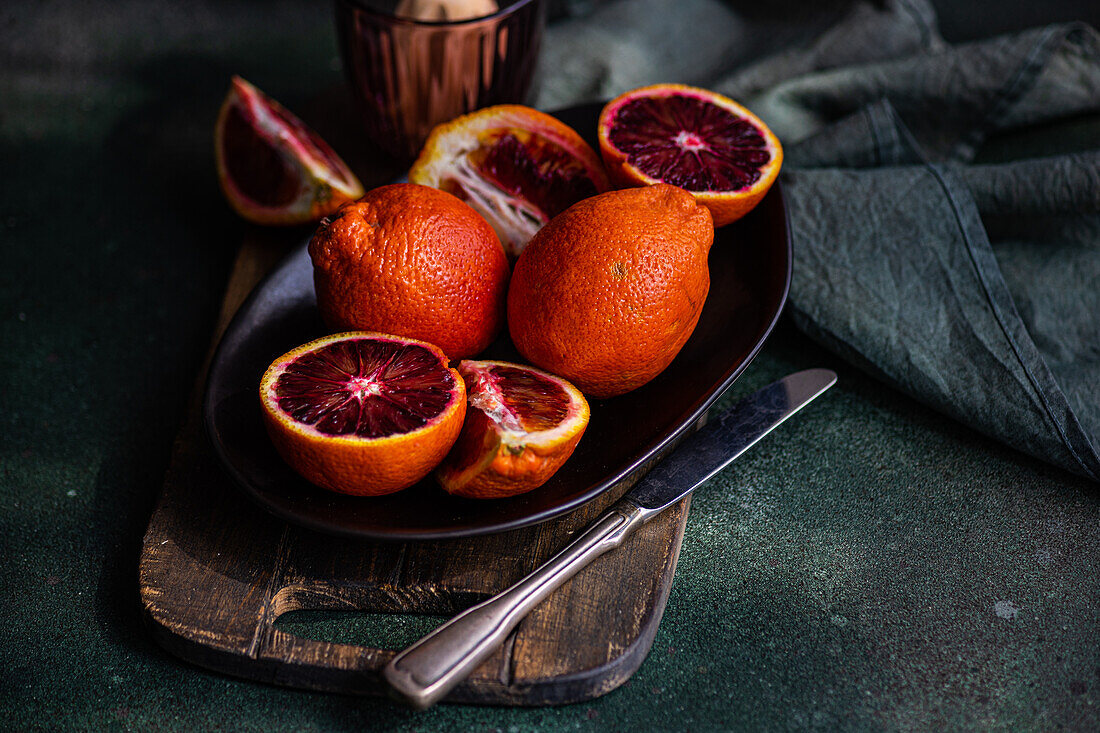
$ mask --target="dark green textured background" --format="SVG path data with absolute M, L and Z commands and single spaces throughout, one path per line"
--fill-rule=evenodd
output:
M 235 250 L 246 230 L 223 205 L 215 183 L 209 133 L 230 74 L 240 73 L 294 109 L 340 80 L 328 2 L 126 3 L 60 2 L 0 10 L 0 235 L 4 259 L 0 274 L 0 589 L 0 723 L 5 729 L 466 730 L 902 729 L 976 728 L 1096 730 L 1100 722 L 1100 500 L 1094 485 L 1001 447 L 850 370 L 785 324 L 733 391 L 738 395 L 794 369 L 828 365 L 842 375 L 838 387 L 696 494 L 673 592 L 652 652 L 627 685 L 599 700 L 560 708 L 525 710 L 447 706 L 416 714 L 383 701 L 297 692 L 225 678 L 181 663 L 155 646 L 141 624 L 135 573 L 140 544 L 203 355 Z M 400 645 L 424 624 L 310 616 L 287 620 L 297 633 Z M 957 32 L 980 35 L 962 12 Z

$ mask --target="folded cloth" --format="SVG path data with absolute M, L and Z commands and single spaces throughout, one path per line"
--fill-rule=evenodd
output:
M 798 18 L 745 17 L 736 4 L 689 1 L 677 6 L 679 22 L 655 23 L 653 0 L 622 0 L 592 7 L 584 23 L 551 25 L 545 60 L 560 72 L 542 90 L 539 103 L 554 106 L 616 94 L 640 84 L 677 81 L 708 86 L 742 101 L 767 122 L 785 144 L 784 187 L 790 208 L 795 261 L 788 311 L 800 329 L 856 366 L 938 410 L 1031 455 L 1100 482 L 1100 112 L 1100 35 L 1085 25 L 1060 25 L 953 47 L 939 37 L 932 8 L 922 0 L 817 4 Z M 760 29 L 773 28 L 774 53 L 760 57 Z

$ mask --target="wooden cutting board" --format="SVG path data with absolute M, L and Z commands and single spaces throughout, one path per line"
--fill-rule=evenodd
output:
M 275 684 L 341 693 L 386 694 L 380 671 L 396 651 L 302 638 L 274 626 L 278 617 L 296 610 L 364 611 L 373 613 L 451 615 L 507 587 L 557 551 L 629 487 L 623 485 L 569 515 L 535 526 L 481 538 L 430 542 L 377 543 L 330 537 L 284 523 L 251 502 L 224 472 L 204 434 L 199 411 L 206 367 L 198 379 L 186 423 L 177 439 L 163 489 L 144 538 L 139 570 L 140 597 L 153 636 L 167 649 L 185 660 L 220 672 Z M 603 695 L 625 682 L 641 664 L 652 643 L 671 586 L 688 511 L 687 499 L 636 532 L 620 549 L 604 555 L 553 594 L 520 624 L 503 647 L 448 697 L 446 701 L 515 705 L 567 704 Z M 252 286 L 288 251 L 296 238 L 256 234 L 243 245 L 230 278 L 213 345 Z

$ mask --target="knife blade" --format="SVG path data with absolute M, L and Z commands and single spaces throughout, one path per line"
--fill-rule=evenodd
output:
M 827 369 L 810 369 L 787 376 L 742 399 L 684 441 L 573 542 L 526 577 L 499 594 L 459 614 L 393 658 L 384 669 L 382 674 L 396 694 L 417 708 L 426 708 L 441 699 L 491 654 L 534 606 L 596 557 L 620 545 L 637 528 L 697 489 L 783 422 L 834 384 L 837 374 Z
M 800 409 L 833 385 L 836 380 L 835 372 L 823 369 L 812 369 L 790 375 L 761 389 L 727 409 L 715 420 L 711 420 L 679 448 L 659 463 L 626 494 L 625 498 L 646 512 L 659 512 L 677 502 L 720 471 Z

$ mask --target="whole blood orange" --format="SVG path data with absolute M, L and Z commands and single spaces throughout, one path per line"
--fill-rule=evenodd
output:
M 598 132 L 600 151 L 612 181 L 620 187 L 646 185 L 663 182 L 679 186 L 689 191 L 713 213 L 715 226 L 723 226 L 748 213 L 768 191 L 779 173 L 783 158 L 781 143 L 761 120 L 735 101 L 711 91 L 677 84 L 659 84 L 627 92 L 608 103 L 600 114 Z
M 431 133 L 409 174 L 409 181 L 446 190 L 465 200 L 490 222 L 510 256 L 517 257 L 536 231 L 556 215 L 577 201 L 607 190 L 609 185 L 598 154 L 570 127 L 550 115 L 522 105 L 498 105 L 482 109 L 437 126 Z
M 450 194 L 423 185 L 395 184 L 375 189 L 323 221 L 309 243 L 318 305 L 323 319 L 334 330 L 374 330 L 425 340 L 438 346 L 452 359 L 475 355 L 487 347 L 502 328 L 509 269 L 508 260 L 493 229 L 471 207 Z
M 468 402 L 466 416 L 459 438 L 436 472 L 437 479 L 448 493 L 473 498 L 500 498 L 524 493 L 543 485 L 572 454 L 589 421 L 589 406 L 580 392 L 565 380 L 532 367 L 497 361 L 462 361 L 458 368 L 465 382 Z
M 340 493 L 364 496 L 382 495 L 406 488 L 428 474 L 445 456 L 460 432 L 466 407 L 464 382 L 457 371 L 448 367 L 445 355 L 432 344 L 375 333 L 355 332 L 324 337 L 301 346 L 274 360 L 261 379 L 260 394 L 267 430 L 278 452 L 299 474 L 316 485 Z
M 607 397 L 625 393 L 648 382 L 670 363 L 694 330 L 709 289 L 708 253 L 713 241 L 714 229 L 709 211 L 684 190 L 664 183 L 651 186 L 613 191 L 580 202 L 555 218 L 535 236 L 515 266 L 508 296 L 508 322 L 512 339 L 525 359 L 572 382 L 588 396 Z
M 312 130 L 293 114 L 240 77 L 233 77 L 230 90 L 221 108 L 215 129 L 215 154 L 219 180 L 223 193 L 236 212 L 248 220 L 261 224 L 299 224 L 315 221 L 337 209 L 342 204 L 363 195 L 363 186 L 335 152 Z

